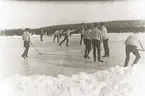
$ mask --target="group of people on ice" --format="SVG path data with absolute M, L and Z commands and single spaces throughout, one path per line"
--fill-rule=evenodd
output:
M 97 56 L 98 62 L 103 62 L 103 60 L 101 60 L 101 56 L 100 51 L 101 43 L 103 43 L 104 50 L 104 54 L 105 53 L 103 57 L 109 57 L 109 48 L 108 43 L 109 37 L 107 32 L 107 28 L 104 26 L 104 22 L 100 22 L 102 23 L 97 23 L 90 25 L 83 24 L 82 23 L 80 32 L 81 34 L 80 45 L 81 45 L 83 40 L 85 47 L 84 57 L 85 59 L 90 58 L 89 55 L 89 54 L 92 48 L 93 50 L 93 57 L 95 62 L 96 60 L 96 48 L 97 50 Z M 124 67 L 128 66 L 128 64 L 130 57 L 130 53 L 133 53 L 136 57 L 132 65 L 136 64 L 140 58 L 140 55 L 138 49 L 138 45 L 139 43 L 142 48 L 144 51 L 144 49 L 143 45 L 139 39 L 139 35 L 137 34 L 140 32 L 135 32 L 129 36 L 125 41 L 125 51 L 126 55 Z M 62 33 L 62 29 L 61 32 L 57 30 L 54 32 L 54 36 L 53 43 L 55 40 L 56 37 L 58 42 L 60 47 L 65 40 L 66 42 L 66 47 L 69 47 L 69 39 L 68 37 L 76 30 L 72 30 L 68 29 L 66 31 Z M 30 37 L 29 30 L 30 29 L 26 28 L 23 35 L 24 47 L 25 47 L 24 54 L 23 52 L 22 56 L 25 60 L 28 56 L 28 52 L 30 45 L 31 42 Z M 62 34 L 64 35 L 64 39 L 59 43 L 59 39 Z
M 80 45 L 81 45 L 83 40 L 85 47 L 85 52 L 84 57 L 85 59 L 90 58 L 89 55 L 90 52 L 93 46 L 93 53 L 94 61 L 96 61 L 96 49 L 97 47 L 98 58 L 98 62 L 103 62 L 103 60 L 101 60 L 100 50 L 100 46 L 103 41 L 105 55 L 102 57 L 109 57 L 109 51 L 108 40 L 109 38 L 107 32 L 107 28 L 105 27 L 103 22 L 99 23 L 101 24 L 97 23 L 90 26 L 85 24 L 82 24 L 81 27 L 81 31 L 80 29 L 81 36 Z M 66 40 L 66 47 L 68 47 L 69 46 L 68 41 L 69 43 L 69 39 L 68 37 L 76 30 L 71 30 L 69 29 L 65 31 L 64 35 L 65 35 L 63 40 L 61 40 L 63 41 L 59 43 L 59 45 L 60 47 L 62 43 Z M 57 42 L 59 42 L 59 32 L 57 29 L 54 33 L 54 36 L 53 43 L 55 39 L 57 36 Z
M 80 45 L 81 45 L 83 40 L 85 47 L 85 51 L 84 58 L 90 58 L 89 55 L 89 54 L 92 48 L 93 50 L 93 56 L 95 62 L 96 60 L 96 48 L 97 50 L 98 62 L 103 62 L 103 60 L 101 60 L 101 56 L 100 51 L 101 43 L 103 43 L 104 47 L 104 51 L 105 53 L 103 57 L 109 57 L 109 51 L 108 40 L 109 38 L 107 32 L 107 28 L 105 27 L 103 22 L 99 23 L 97 23 L 90 25 L 92 26 L 84 25 L 84 24 L 82 25 L 81 36 Z

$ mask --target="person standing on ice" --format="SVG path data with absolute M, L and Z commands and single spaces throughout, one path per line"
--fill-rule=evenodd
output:
M 85 53 L 84 57 L 85 59 L 89 58 L 89 54 L 91 50 L 91 45 L 90 32 L 92 31 L 90 27 L 89 25 L 84 33 L 83 39 L 84 41 L 85 49 Z
M 29 29 L 27 28 L 26 28 L 23 34 L 22 38 L 24 42 L 24 45 L 25 49 L 22 55 L 22 56 L 25 60 L 27 56 L 28 58 L 28 52 L 30 45 L 31 40 L 30 37 Z
M 59 44 L 59 30 L 56 30 L 54 33 L 53 44 L 55 40 L 57 37 L 57 41 Z
M 104 22 L 101 22 L 100 25 L 100 29 L 102 34 L 103 44 L 105 55 L 102 57 L 108 57 L 109 55 L 109 48 L 108 43 L 109 37 L 108 36 L 107 29 L 104 25 Z
M 43 41 L 43 33 L 44 35 L 43 29 L 41 29 L 40 36 L 40 41 Z
M 81 35 L 80 44 L 81 45 L 83 40 L 84 30 L 85 32 L 84 27 L 84 23 L 83 23 L 80 30 Z
M 101 60 L 100 51 L 100 45 L 102 41 L 102 36 L 100 35 L 102 35 L 100 30 L 97 28 L 99 28 L 99 24 L 97 23 L 96 23 L 92 25 L 92 30 L 90 34 L 91 39 L 92 39 L 93 53 L 94 60 L 96 63 L 96 49 L 97 47 L 98 58 L 98 62 L 104 62 Z
M 62 34 L 63 30 L 61 28 L 59 31 L 59 38 L 61 39 Z
M 66 40 L 66 47 L 69 47 L 68 42 L 69 44 L 69 37 L 72 33 L 73 32 L 76 30 L 72 30 L 68 29 L 65 33 L 65 36 L 62 42 L 59 43 L 59 45 L 60 47 L 62 43 Z
M 144 48 L 140 40 L 139 39 L 139 35 L 138 37 L 139 33 L 138 35 L 139 32 L 135 32 L 129 36 L 128 37 L 125 42 L 125 49 L 126 57 L 124 67 L 128 66 L 129 61 L 130 57 L 130 53 L 133 53 L 136 57 L 132 65 L 133 66 L 135 64 L 137 64 L 138 60 L 139 62 L 140 56 L 138 49 L 137 48 L 139 44 L 142 48 L 143 50 Z

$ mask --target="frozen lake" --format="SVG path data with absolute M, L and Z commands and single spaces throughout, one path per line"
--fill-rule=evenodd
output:
M 39 55 L 33 47 L 30 48 L 29 53 L 29 58 L 25 61 L 21 56 L 24 50 L 23 46 L 23 42 L 21 38 L 21 37 L 16 36 L 10 37 L 0 37 L 0 73 L 2 77 L 12 76 L 16 74 L 25 75 L 25 76 L 36 75 L 43 75 L 41 74 L 47 75 L 56 76 L 60 74 L 68 76 L 82 72 L 89 73 L 96 72 L 99 70 L 104 70 L 117 65 L 119 66 L 123 66 L 125 57 L 124 39 L 125 40 L 129 34 L 121 34 L 111 33 L 113 34 L 109 34 L 110 39 L 109 41 L 110 53 L 110 57 L 105 58 L 101 58 L 106 62 L 103 63 L 93 62 L 93 55 L 91 50 L 90 56 L 90 60 L 86 60 L 83 58 L 84 52 L 84 45 L 80 46 L 79 44 L 80 40 L 80 36 L 78 35 L 73 35 L 70 37 L 69 48 L 65 47 L 65 41 L 64 44 L 63 43 L 61 47 L 59 47 L 57 42 L 53 43 L 52 40 L 53 40 L 53 36 L 44 36 L 44 40 L 45 41 L 41 42 L 39 36 L 32 36 L 32 41 L 34 45 L 43 55 Z M 141 58 L 139 62 L 143 63 L 145 62 L 144 58 L 144 54 L 145 52 L 140 52 L 141 54 Z M 134 61 L 130 60 L 130 64 Z M 105 55 L 103 54 L 103 49 L 102 51 L 102 55 Z M 61 41 L 64 38 L 62 37 Z M 134 55 L 133 57 L 132 59 L 134 59 Z

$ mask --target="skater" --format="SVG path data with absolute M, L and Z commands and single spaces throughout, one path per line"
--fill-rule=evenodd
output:
M 43 41 L 43 35 L 44 33 L 42 28 L 41 30 L 40 37 L 40 41 Z
M 144 51 L 144 48 L 140 40 L 139 39 L 138 33 L 140 32 L 133 32 L 133 34 L 132 34 L 126 39 L 125 44 L 125 49 L 126 57 L 124 67 L 127 67 L 129 62 L 130 56 L 131 51 L 136 57 L 132 65 L 132 67 L 135 63 L 136 65 L 139 59 L 140 59 L 140 55 L 137 48 L 139 44 L 141 46 Z
M 54 33 L 54 37 L 53 42 L 53 44 L 55 40 L 57 37 L 57 41 L 59 44 L 59 30 L 56 30 Z
M 62 43 L 66 40 L 66 47 L 69 47 L 68 42 L 69 42 L 69 38 L 68 38 L 72 33 L 73 32 L 76 30 L 72 30 L 68 29 L 65 33 L 65 36 L 62 42 L 59 43 L 59 45 L 60 47 Z
M 90 32 L 92 31 L 89 25 L 88 27 L 84 33 L 83 40 L 84 38 L 85 51 L 85 53 L 84 58 L 87 59 L 88 58 L 89 60 L 89 57 L 90 59 L 89 54 L 91 50 L 91 45 Z
M 90 36 L 92 40 L 93 52 L 94 62 L 96 62 L 96 49 L 97 47 L 98 58 L 99 63 L 100 62 L 104 62 L 101 60 L 100 51 L 100 45 L 102 41 L 101 31 L 97 28 L 99 28 L 99 24 L 95 23 L 97 24 L 93 24 L 92 26 L 92 30 L 90 34 Z
M 30 45 L 31 40 L 30 39 L 29 29 L 27 28 L 26 28 L 23 34 L 22 38 L 24 42 L 25 51 L 24 52 L 22 55 L 22 56 L 25 60 L 27 56 L 28 58 L 28 52 Z
M 107 29 L 104 25 L 104 22 L 101 22 L 100 24 L 100 28 L 102 35 L 103 43 L 104 51 L 105 53 L 103 57 L 109 57 L 109 48 L 108 43 L 109 37 L 108 36 Z
M 84 22 L 81 27 L 82 27 L 80 30 L 81 35 L 80 44 L 81 45 L 83 40 L 84 30 Z

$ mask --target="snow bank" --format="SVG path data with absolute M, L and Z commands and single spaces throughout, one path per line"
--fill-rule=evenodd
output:
M 113 68 L 109 68 L 109 69 L 103 71 L 99 71 L 95 73 L 91 74 L 82 73 L 69 77 L 61 75 L 57 77 L 47 76 L 42 75 L 28 76 L 23 76 L 19 75 L 13 76 L 3 80 L 0 85 L 0 96 L 145 96 L 145 82 L 144 84 L 145 78 L 145 69 L 144 71 L 145 65 L 141 64 L 139 64 L 132 67 L 124 68 L 117 66 Z

